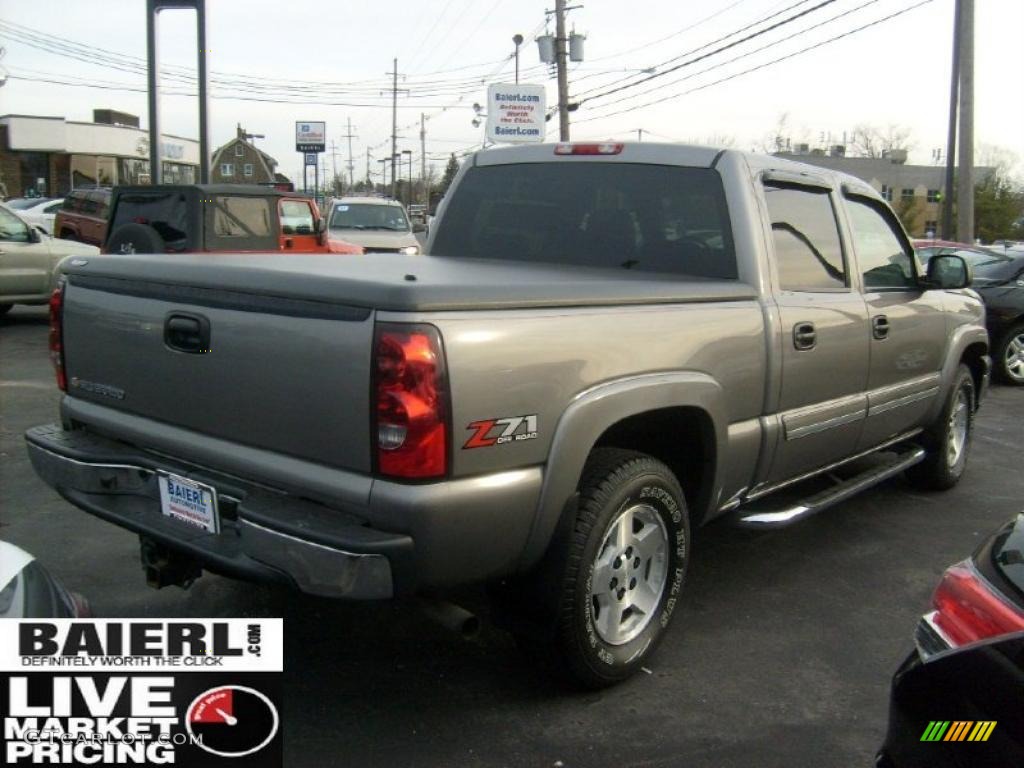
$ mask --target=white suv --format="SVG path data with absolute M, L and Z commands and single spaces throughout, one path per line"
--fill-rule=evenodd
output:
M 395 200 L 369 197 L 345 197 L 332 200 L 328 216 L 328 236 L 361 246 L 368 252 L 388 252 L 414 255 L 422 252 L 419 243 L 415 236 L 408 216 L 402 204 Z

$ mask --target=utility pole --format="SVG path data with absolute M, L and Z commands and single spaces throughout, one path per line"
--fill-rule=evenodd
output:
M 347 118 L 347 132 L 344 137 L 348 139 L 348 160 L 347 167 L 349 174 L 349 183 L 350 187 L 354 186 L 354 167 L 352 151 L 352 139 L 357 138 L 352 132 L 351 118 Z
M 638 138 L 638 142 L 642 142 L 642 137 L 644 129 L 640 128 L 638 130 L 637 128 Z
M 974 122 L 974 0 L 959 0 L 960 33 L 959 46 L 959 67 L 960 71 L 959 86 L 959 172 L 957 188 L 957 235 L 960 242 L 974 243 L 974 177 L 973 158 Z
M 331 143 L 332 171 L 332 177 L 331 181 L 332 191 L 333 193 L 333 186 L 337 177 L 337 153 L 335 141 L 332 138 Z M 326 177 L 326 168 L 324 171 Z
M 558 105 L 560 141 L 565 142 L 569 141 L 568 88 L 566 54 L 566 40 L 565 19 L 566 5 L 565 0 L 556 0 L 556 27 L 555 46 L 558 90 Z
M 372 193 L 373 189 L 372 190 L 371 167 L 371 150 L 368 148 L 366 148 L 366 179 L 367 185 L 371 188 L 367 191 Z
M 393 159 L 398 154 L 397 145 L 397 101 L 398 89 L 397 84 L 399 75 L 397 63 L 397 58 L 393 58 L 393 72 L 384 73 L 393 76 L 392 99 L 392 128 L 391 141 L 392 149 L 391 153 Z M 391 190 L 392 199 L 397 195 L 397 185 L 395 171 L 395 163 L 392 161 Z
M 423 191 L 424 200 L 424 204 L 429 206 L 429 190 L 427 189 L 426 172 L 426 161 L 425 140 L 426 136 L 425 127 L 425 117 L 422 112 L 420 116 L 421 166 L 421 183 Z
M 955 4 L 953 41 L 948 132 L 946 152 L 946 165 L 942 217 L 942 237 L 947 240 L 953 240 L 953 202 L 954 174 L 956 151 L 957 117 L 960 69 L 959 61 L 960 51 L 960 1 L 956 0 Z

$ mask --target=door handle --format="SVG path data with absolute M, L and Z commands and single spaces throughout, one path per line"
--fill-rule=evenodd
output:
M 166 318 L 164 330 L 164 341 L 169 348 L 182 352 L 196 354 L 209 353 L 210 331 L 209 321 L 204 316 L 184 313 L 172 313 Z
M 873 337 L 877 340 L 882 340 L 887 338 L 890 330 L 890 325 L 886 315 L 879 315 L 872 318 Z
M 813 323 L 809 322 L 803 322 L 795 324 L 792 332 L 794 347 L 798 350 L 804 351 L 812 349 L 816 346 L 816 331 Z

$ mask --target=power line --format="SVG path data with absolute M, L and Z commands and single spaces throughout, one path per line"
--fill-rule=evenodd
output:
M 632 99 L 664 89 L 751 56 L 782 44 L 843 18 L 874 4 L 880 0 L 868 0 L 860 5 L 849 9 L 808 27 L 797 31 L 785 37 L 770 42 L 727 60 L 716 63 L 704 69 L 630 95 L 626 98 Z
M 587 101 L 603 98 L 640 85 L 644 83 L 664 76 L 680 69 L 711 57 L 793 22 L 811 13 L 837 1 L 835 0 L 823 0 L 819 3 L 758 31 L 697 57 L 681 63 L 667 69 L 656 72 L 635 82 L 622 85 L 600 92 L 586 98 L 577 100 L 577 104 L 582 104 Z
M 702 85 L 638 105 L 576 121 L 580 123 L 612 117 L 627 112 L 632 112 L 721 84 L 737 78 L 791 59 L 842 39 L 849 37 L 862 31 L 903 15 L 934 0 L 920 0 L 922 1 L 889 15 L 878 19 L 830 38 L 761 64 Z

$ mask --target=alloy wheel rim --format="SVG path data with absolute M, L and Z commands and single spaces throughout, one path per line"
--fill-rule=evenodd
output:
M 955 467 L 962 458 L 967 441 L 969 421 L 969 410 L 970 406 L 967 392 L 961 388 L 949 420 L 947 451 L 948 466 Z
M 1024 382 L 1024 332 L 1011 339 L 1006 349 L 1004 356 L 1004 368 L 1009 376 L 1016 382 Z
M 668 532 L 661 516 L 655 508 L 647 504 L 635 504 L 623 509 L 608 527 L 593 563 L 590 600 L 591 618 L 594 628 L 603 641 L 611 645 L 622 645 L 634 639 L 648 626 L 659 604 L 667 582 L 669 541 Z

